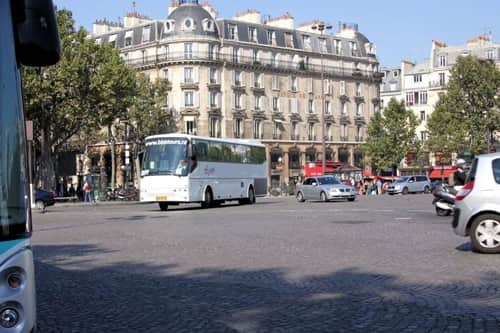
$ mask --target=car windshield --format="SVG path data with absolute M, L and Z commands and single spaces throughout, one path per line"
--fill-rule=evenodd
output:
M 321 177 L 323 178 L 318 178 L 318 181 L 320 185 L 337 185 L 342 183 L 336 178 L 334 177 Z
M 144 157 L 144 161 L 142 171 L 142 176 L 155 175 L 185 175 L 187 170 L 187 152 L 188 140 L 184 138 L 154 138 L 156 139 L 151 139 L 146 142 L 146 149 Z
M 409 177 L 403 177 L 395 181 L 395 183 L 403 183 L 408 181 Z

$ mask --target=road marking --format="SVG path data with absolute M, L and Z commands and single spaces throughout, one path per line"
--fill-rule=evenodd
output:
M 399 218 L 395 218 L 395 220 L 410 220 L 413 218 L 409 217 L 397 217 Z

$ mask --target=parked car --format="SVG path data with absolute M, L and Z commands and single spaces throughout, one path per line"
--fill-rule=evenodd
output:
M 464 187 L 457 194 L 452 225 L 456 234 L 465 237 L 470 236 L 473 247 L 476 251 L 484 253 L 500 253 L 500 153 L 494 153 L 476 157 L 473 162 Z
M 421 192 L 426 193 L 430 193 L 431 189 L 431 183 L 428 177 L 424 175 L 417 175 L 415 176 L 405 176 L 398 179 L 387 187 L 387 193 L 392 195 L 400 193 L 404 194 Z
M 36 208 L 44 210 L 46 206 L 51 206 L 55 204 L 55 194 L 54 192 L 41 189 L 36 189 L 35 194 L 35 206 Z
M 297 185 L 296 197 L 298 202 L 303 202 L 306 200 L 320 200 L 324 202 L 335 199 L 346 199 L 349 201 L 354 201 L 357 193 L 355 188 L 351 186 L 343 184 L 336 176 L 319 176 L 315 177 L 306 178 L 303 183 Z

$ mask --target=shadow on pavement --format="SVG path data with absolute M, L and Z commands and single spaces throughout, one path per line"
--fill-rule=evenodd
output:
M 172 272 L 177 264 L 168 262 L 168 253 L 165 254 L 165 265 L 154 266 L 138 262 L 123 262 L 98 265 L 91 259 L 106 252 L 103 248 L 83 245 L 35 246 L 39 332 L 297 332 L 397 332 L 492 331 L 499 331 L 500 309 L 500 276 L 496 271 L 486 275 L 482 285 L 473 285 L 469 282 L 458 281 L 446 284 L 424 285 L 403 283 L 392 276 L 359 271 L 354 268 L 320 276 L 314 276 L 298 281 L 288 279 L 286 270 L 274 269 L 246 271 L 240 270 L 201 269 L 182 274 Z

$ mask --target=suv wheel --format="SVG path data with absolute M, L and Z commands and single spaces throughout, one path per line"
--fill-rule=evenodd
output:
M 407 195 L 409 192 L 408 188 L 406 186 L 404 189 L 403 187 L 402 193 L 403 195 Z
M 482 253 L 500 253 L 500 215 L 490 214 L 485 214 L 479 216 L 475 218 L 471 226 L 470 233 L 471 240 L 475 250 Z

